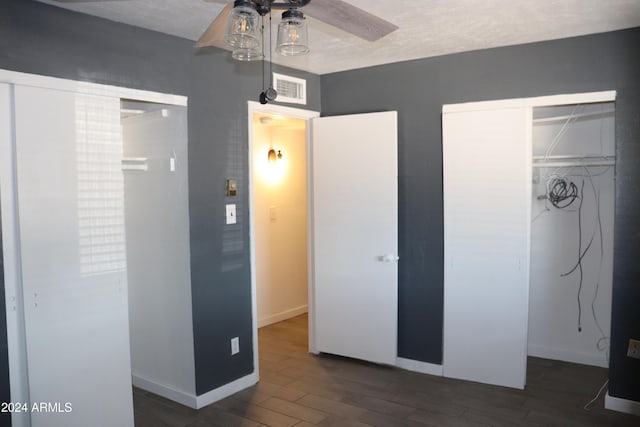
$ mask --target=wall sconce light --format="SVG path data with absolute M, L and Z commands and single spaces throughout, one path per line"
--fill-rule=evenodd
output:
M 280 149 L 279 151 L 278 149 L 277 154 L 275 149 L 271 148 L 268 152 L 268 163 L 274 166 L 277 160 L 281 160 L 283 156 Z

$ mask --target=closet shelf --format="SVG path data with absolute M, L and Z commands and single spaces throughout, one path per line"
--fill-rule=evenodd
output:
M 584 113 L 569 115 L 558 116 L 534 119 L 532 120 L 533 124 L 540 124 L 559 121 L 565 121 L 569 119 L 572 119 L 584 117 L 600 116 L 605 115 L 614 114 L 615 110 L 611 109 L 611 110 L 596 111 Z
M 560 155 L 553 156 L 533 156 L 533 168 L 548 168 L 571 167 L 615 166 L 616 163 L 615 156 L 582 156 Z

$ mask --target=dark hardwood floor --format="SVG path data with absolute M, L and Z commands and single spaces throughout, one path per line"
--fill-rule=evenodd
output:
M 606 379 L 607 373 L 605 369 L 529 357 L 526 390 L 522 391 L 414 373 L 402 370 L 329 355 L 314 356 L 307 353 L 307 316 L 302 316 L 263 328 L 259 332 L 260 384 L 207 407 L 196 411 L 139 389 L 134 389 L 135 422 L 137 427 L 276 426 L 389 426 L 640 426 L 640 418 L 603 409 L 602 395 L 588 412 L 582 408 L 593 398 Z

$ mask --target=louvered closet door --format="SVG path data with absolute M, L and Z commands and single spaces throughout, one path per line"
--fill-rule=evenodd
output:
M 518 388 L 524 388 L 526 375 L 531 198 L 531 108 L 443 113 L 443 169 L 445 286 L 443 368 L 444 376 Z

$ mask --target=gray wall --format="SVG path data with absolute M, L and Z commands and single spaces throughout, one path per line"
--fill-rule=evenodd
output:
M 609 393 L 613 396 L 640 401 L 640 363 L 625 357 L 628 338 L 640 338 L 640 311 L 634 308 L 640 301 L 640 204 L 640 194 L 637 190 L 640 172 L 640 28 L 598 35 L 464 53 L 325 75 L 321 79 L 323 116 L 385 110 L 399 110 L 399 296 L 399 356 L 434 363 L 442 363 L 443 249 L 441 112 L 442 104 L 616 89 L 618 93 L 616 108 L 617 177 L 616 185 L 615 252 L 610 379 Z
M 260 64 L 231 61 L 229 52 L 212 49 L 205 53 L 195 55 L 190 79 L 191 85 L 189 104 L 189 179 L 190 200 L 192 289 L 196 367 L 196 391 L 200 394 L 229 382 L 253 371 L 250 258 L 249 252 L 248 145 L 247 100 L 256 100 L 262 85 Z M 308 109 L 320 111 L 320 80 L 318 76 L 274 66 L 275 71 L 307 79 Z M 237 207 L 237 224 L 225 225 L 225 203 L 235 203 Z M 225 199 L 225 183 L 227 178 L 238 179 L 238 196 Z M 240 354 L 230 357 L 230 339 L 237 336 L 240 341 Z
M 253 371 L 251 340 L 251 313 L 248 220 L 247 169 L 247 100 L 256 100 L 262 84 L 260 63 L 239 64 L 230 60 L 228 53 L 214 49 L 195 52 L 190 41 L 67 11 L 32 1 L 18 0 L 0 0 L 0 68 L 64 78 L 189 96 L 189 161 L 191 261 L 195 360 L 197 393 L 202 394 Z M 239 179 L 239 196 L 232 200 L 239 205 L 238 224 L 234 227 L 224 228 L 225 177 Z M 308 79 L 308 109 L 320 110 L 320 77 L 274 66 L 277 71 Z M 231 357 L 229 339 L 235 335 L 240 337 L 241 354 Z M 7 372 L 6 364 L 0 366 L 0 372 Z M 0 313 L 4 317 L 3 304 Z

